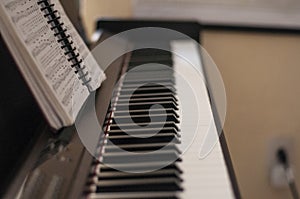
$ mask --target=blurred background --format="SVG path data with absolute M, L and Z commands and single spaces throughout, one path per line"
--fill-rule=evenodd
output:
M 142 18 L 192 20 L 197 20 L 206 23 L 231 24 L 266 26 L 295 27 L 300 27 L 300 0 L 228 0 L 224 1 L 220 0 L 111 0 L 80 0 L 80 12 L 82 16 L 84 26 L 86 29 L 88 36 L 90 37 L 95 27 L 93 22 L 98 18 Z M 65 1 L 73 1 L 71 0 L 62 0 Z
M 195 0 L 76 0 L 62 0 L 66 10 L 75 23 L 78 29 L 85 32 L 87 40 L 90 41 L 95 30 L 95 23 L 98 18 L 121 19 L 150 19 L 196 20 L 204 24 L 213 25 L 221 25 L 229 28 L 214 29 L 203 29 L 199 34 L 201 43 L 211 56 L 217 65 L 222 75 L 227 95 L 227 115 L 224 130 L 241 194 L 244 199 L 285 199 L 292 198 L 287 186 L 275 185 L 271 179 L 276 147 L 281 145 L 287 148 L 296 177 L 296 182 L 300 190 L 300 147 L 300 62 L 300 0 L 294 0 Z M 247 27 L 260 28 L 259 30 L 248 30 Z M 241 29 L 230 28 L 232 26 L 245 27 Z M 81 19 L 82 25 L 76 22 Z

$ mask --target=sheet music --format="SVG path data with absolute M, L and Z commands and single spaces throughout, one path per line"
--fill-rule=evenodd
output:
M 101 82 L 105 79 L 105 75 L 98 65 L 96 61 L 93 57 L 94 56 L 89 56 L 90 52 L 73 25 L 67 16 L 61 4 L 57 3 L 58 0 L 52 0 L 53 3 L 55 3 L 56 7 L 55 7 L 58 12 L 62 18 L 62 20 L 72 39 L 76 45 L 77 50 L 84 61 L 84 63 L 87 68 L 89 72 L 89 74 L 92 79 L 91 83 L 90 84 L 94 90 L 100 86 Z
M 48 90 L 44 91 L 46 96 L 50 97 L 50 92 L 54 93 L 60 107 L 58 112 L 63 112 L 68 114 L 69 119 L 74 120 L 81 107 L 89 94 L 87 87 L 82 84 L 74 70 L 76 70 L 71 68 L 71 64 L 67 59 L 69 58 L 64 54 L 65 52 L 60 43 L 58 43 L 50 24 L 48 24 L 43 12 L 37 2 L 32 0 L 2 0 L 1 6 L 4 13 L 8 18 L 13 30 L 12 31 L 20 38 L 22 45 L 29 53 L 36 66 L 29 67 L 33 74 L 35 74 L 37 78 L 42 78 L 38 81 L 42 87 L 44 83 L 48 85 Z M 50 2 L 55 4 L 54 8 L 62 16 L 61 20 L 66 26 L 68 32 L 82 57 L 86 56 L 90 52 L 67 17 L 58 0 L 53 0 Z M 99 87 L 101 83 L 105 78 L 104 72 L 100 69 L 94 59 L 89 60 L 85 65 L 92 79 L 91 84 L 90 84 L 94 90 Z

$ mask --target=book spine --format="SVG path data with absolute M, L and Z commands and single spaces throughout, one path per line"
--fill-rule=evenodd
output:
M 88 74 L 88 71 L 85 72 L 84 70 L 86 67 L 83 63 L 83 61 L 79 53 L 76 53 L 76 47 L 75 47 L 70 35 L 68 34 L 63 22 L 61 22 L 61 15 L 60 17 L 58 11 L 54 9 L 55 4 L 51 3 L 50 0 L 38 0 L 37 3 L 41 8 L 40 10 L 44 13 L 44 17 L 47 19 L 47 23 L 51 26 L 51 30 L 54 32 L 54 36 L 57 38 L 57 42 L 61 44 L 61 48 L 65 51 L 64 55 L 68 56 L 68 59 L 67 59 L 70 63 L 72 68 L 75 68 L 75 72 L 78 76 L 78 78 L 82 81 L 82 85 L 87 86 L 88 90 L 90 91 L 92 90 L 90 85 L 91 79 Z

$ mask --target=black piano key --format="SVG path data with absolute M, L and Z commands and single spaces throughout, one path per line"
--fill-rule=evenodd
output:
M 140 98 L 124 99 L 120 99 L 116 102 L 121 103 L 128 102 L 133 103 L 150 102 L 168 101 L 172 101 L 177 104 L 178 100 L 175 96 L 168 96 L 166 97 L 154 97 L 142 98 L 144 97 Z
M 151 191 L 177 191 L 182 190 L 181 186 L 180 185 L 180 181 L 175 178 L 163 179 L 157 178 L 153 178 L 155 179 L 142 179 L 136 180 L 138 179 L 128 180 L 104 180 L 100 181 L 97 187 L 97 193 L 106 192 L 137 192 L 146 191 L 144 192 Z
M 145 84 L 149 83 L 156 84 L 165 85 L 163 84 L 170 85 L 174 85 L 175 83 L 175 79 L 171 77 L 165 78 L 159 78 L 147 77 L 149 78 L 145 78 L 141 80 L 132 80 L 122 81 L 123 85 L 128 85 L 137 84 L 142 85 L 140 84 Z M 140 77 L 139 79 L 141 79 Z
M 178 111 L 178 102 L 172 99 L 169 100 L 165 100 L 161 101 L 158 100 L 138 102 L 136 101 L 129 101 L 129 103 L 127 102 L 121 102 L 116 104 L 115 107 L 120 106 L 127 106 L 129 105 L 130 110 L 134 110 L 135 105 L 136 106 L 143 105 L 150 105 L 161 104 L 166 108 L 172 107 L 175 106 Z M 146 110 L 148 108 L 147 106 Z M 153 108 L 155 108 L 154 106 Z
M 162 148 L 164 148 L 167 150 L 172 150 L 178 153 L 181 153 L 176 144 L 164 143 L 156 143 L 140 144 L 136 143 L 138 144 L 130 144 L 114 146 L 113 145 L 109 146 L 105 146 L 105 153 L 116 152 L 118 152 L 121 147 L 123 150 L 136 152 L 153 151 L 158 150 Z
M 132 56 L 129 62 L 144 62 L 142 61 L 148 62 L 153 61 L 151 62 L 162 61 L 168 61 L 172 60 L 172 56 L 171 58 L 170 54 L 162 54 L 158 55 L 144 55 L 136 56 Z
M 126 135 L 130 134 L 131 135 L 137 135 L 141 134 L 145 135 L 162 134 L 166 134 L 171 133 L 177 135 L 179 138 L 180 136 L 180 135 L 176 129 L 171 127 L 166 127 L 168 128 L 144 128 L 143 130 L 139 129 L 128 129 L 124 131 L 122 130 L 109 130 L 108 133 L 111 136 Z
M 135 133 L 136 137 L 132 136 L 131 133 L 127 131 L 126 130 L 125 134 L 116 135 L 112 133 L 108 133 L 105 137 L 111 140 L 127 139 L 136 138 L 142 138 L 144 139 L 153 138 L 157 139 L 156 138 L 156 136 L 158 140 L 160 138 L 162 139 L 168 137 L 172 138 L 175 137 L 177 138 L 181 136 L 180 135 L 171 131 L 166 131 L 163 133 L 158 133 L 154 132 L 154 135 L 150 137 L 146 137 L 144 138 L 142 136 L 147 136 L 147 134 L 143 134 L 143 130 L 138 131 L 141 133 Z M 127 134 L 126 132 L 130 133 L 131 134 Z M 162 142 L 157 142 L 160 143 Z
M 165 128 L 170 127 L 175 128 L 178 132 L 179 130 L 179 128 L 175 122 L 170 122 L 166 121 L 168 122 L 160 122 L 142 123 L 137 123 L 135 124 L 139 126 L 132 126 L 132 124 L 111 124 L 110 126 L 110 130 L 119 130 L 138 129 L 143 129 L 140 127 L 147 125 L 147 128 Z
M 159 83 L 157 84 L 161 83 L 166 82 L 172 81 L 170 82 L 175 82 L 175 81 L 174 77 L 158 77 L 154 76 L 156 77 L 138 77 L 134 79 L 126 79 L 122 82 L 126 84 L 127 83 L 138 83 L 142 84 L 153 83 Z
M 146 84 L 143 84 L 142 87 L 151 87 L 166 86 L 174 87 L 174 85 L 175 87 L 174 82 L 170 81 L 163 81 L 165 82 L 158 83 L 154 83 L 150 82 Z M 136 89 L 136 86 L 141 85 L 139 82 L 134 82 L 136 83 L 130 82 L 132 83 L 123 83 L 122 85 L 122 89 L 129 87 L 135 87 Z
M 131 55 L 131 59 L 133 59 L 137 57 L 146 56 L 168 56 L 171 60 L 172 58 L 172 53 L 170 51 L 164 50 L 153 48 L 142 48 L 144 49 L 140 49 L 132 51 Z M 170 47 L 167 43 L 166 45 L 163 45 L 168 49 L 170 49 Z M 161 44 L 158 45 L 161 46 Z
M 141 115 L 131 116 L 133 115 L 125 116 L 115 116 L 113 120 L 113 124 L 117 123 L 115 121 L 116 119 L 118 123 L 124 123 L 129 122 L 129 118 L 130 119 L 136 123 L 145 122 L 151 122 L 151 120 L 152 118 L 152 121 L 172 121 L 176 123 L 179 123 L 179 119 L 176 116 L 172 114 L 165 114 L 167 115 L 159 114 L 151 114 L 151 119 L 150 118 L 149 115 Z
M 120 100 L 121 99 L 131 99 L 148 98 L 154 98 L 165 97 L 169 97 L 176 98 L 176 94 L 172 92 L 167 92 L 163 93 L 150 93 L 138 94 L 134 94 L 122 95 L 118 96 Z
M 158 94 L 150 94 L 152 95 L 146 94 L 141 94 L 125 95 L 119 96 L 119 98 L 115 100 L 110 101 L 113 105 L 110 109 L 115 107 L 117 105 L 128 104 L 128 103 L 132 104 L 137 103 L 150 103 L 152 102 L 154 104 L 158 102 L 172 102 L 176 104 L 178 107 L 178 101 L 176 93 L 172 94 L 171 93 L 169 94 L 162 94 L 164 95 Z M 116 111 L 115 109 L 114 112 Z
M 120 92 L 119 91 L 119 95 L 131 95 L 136 94 L 153 93 L 153 94 L 160 93 L 171 93 L 175 94 L 176 92 L 176 87 L 175 89 L 174 85 L 163 85 L 155 83 L 137 83 L 141 86 L 132 87 L 128 87 L 122 88 Z
M 105 149 L 105 153 L 109 154 L 114 152 L 117 153 L 122 149 L 125 151 L 139 153 L 147 153 L 160 150 L 171 150 L 177 153 L 181 154 L 181 152 L 175 145 L 174 147 L 174 143 L 167 142 L 163 143 L 159 143 L 153 144 L 150 143 L 146 144 L 126 144 L 112 145 L 110 144 L 106 145 Z
M 106 193 L 100 192 L 102 193 L 92 193 L 88 194 L 86 198 L 91 199 L 142 199 L 140 198 L 147 199 L 178 199 L 177 193 L 173 191 L 165 192 L 159 192 L 161 191 L 156 192 L 150 191 L 152 192 L 148 192 L 142 191 L 144 192 L 119 192 L 115 193 L 111 192 Z
M 104 154 L 103 157 L 103 163 L 106 164 L 121 164 L 125 161 L 128 165 L 129 164 L 143 163 L 150 162 L 171 161 L 169 162 L 177 161 L 181 161 L 181 158 L 180 158 L 178 153 L 174 151 L 170 151 L 164 150 L 160 151 L 148 153 L 132 153 L 132 154 L 121 152 L 123 153 L 116 153 Z
M 124 90 L 125 89 L 130 89 L 130 88 L 132 89 L 141 88 L 139 89 L 144 88 L 155 88 L 159 87 L 157 88 L 167 87 L 167 88 L 169 87 L 173 89 L 176 88 L 173 86 L 175 85 L 170 82 L 166 82 L 162 83 L 159 83 L 161 84 L 155 83 L 140 84 L 138 83 L 127 83 L 122 85 L 122 89 Z
M 121 136 L 108 136 L 110 141 L 114 144 L 117 145 L 121 144 L 125 144 L 142 143 L 140 144 L 147 143 L 165 143 L 167 142 L 180 143 L 180 141 L 177 136 L 176 134 L 170 133 L 168 134 L 157 134 L 153 136 L 147 138 L 135 137 L 129 135 Z
M 142 65 L 138 67 L 140 68 L 137 68 L 134 70 L 129 69 L 127 72 L 134 73 L 140 73 L 142 76 L 143 72 L 152 72 L 156 73 L 160 71 L 172 71 L 171 75 L 169 76 L 172 77 L 174 73 L 174 70 L 170 67 L 167 65 L 167 67 L 164 65 L 163 65 L 152 63 L 153 64 Z
M 115 180 L 122 179 L 136 179 L 143 178 L 141 179 L 154 178 L 176 178 L 180 181 L 182 181 L 182 177 L 181 179 L 180 174 L 176 169 L 162 169 L 157 171 L 138 173 L 130 173 L 119 171 L 115 171 L 103 172 L 98 175 L 94 176 L 97 178 L 91 177 L 90 181 L 92 184 L 94 180 L 94 184 L 96 179 L 98 181 L 105 180 L 110 180 L 117 179 Z
M 171 67 L 166 67 L 166 66 L 154 63 L 150 63 L 152 64 L 142 65 L 138 67 L 133 70 L 129 70 L 124 76 L 126 81 L 126 79 L 128 79 L 136 77 L 152 77 L 157 75 L 158 74 L 164 75 L 167 77 L 173 77 L 174 73 L 173 69 L 169 68 Z M 148 82 L 151 83 L 153 82 Z
M 160 63 L 165 65 L 172 66 L 173 64 L 172 56 L 171 52 L 163 50 L 157 49 L 139 49 L 141 50 L 136 50 L 132 52 L 130 61 L 129 61 L 128 65 L 131 66 L 129 69 L 132 67 L 142 64 L 147 63 Z
M 170 101 L 162 101 L 160 102 L 154 102 L 156 103 L 148 102 L 141 103 L 123 104 L 118 104 L 114 107 L 116 111 L 117 110 L 127 110 L 129 106 L 129 109 L 130 111 L 133 110 L 150 109 L 153 105 L 158 104 L 159 104 L 165 108 L 172 108 L 176 110 L 178 110 L 178 107 L 174 102 Z
M 144 88 L 140 87 L 140 88 L 127 89 L 123 89 L 120 91 L 120 95 L 133 94 L 137 94 L 154 93 L 162 93 L 169 92 L 174 94 L 176 93 L 176 89 L 175 88 L 170 86 L 171 87 L 166 87 L 160 86 L 158 87 L 148 88 Z
M 162 60 L 156 59 L 156 60 L 153 58 L 148 58 L 150 59 L 146 59 L 141 61 L 130 61 L 128 64 L 128 71 L 131 71 L 129 70 L 136 68 L 134 67 L 139 66 L 143 67 L 140 65 L 147 64 L 151 64 L 156 65 L 154 64 L 159 64 L 170 67 L 173 65 L 173 61 L 171 60 Z
M 163 46 L 166 50 L 164 50 L 156 48 L 148 48 L 138 49 L 131 52 L 131 55 L 130 60 L 134 60 L 140 57 L 165 57 L 167 59 L 172 59 L 172 53 L 169 51 L 171 48 L 169 44 L 165 44 L 159 43 L 159 46 Z
M 151 113 L 154 114 L 164 114 L 162 113 L 172 114 L 178 118 L 179 118 L 179 116 L 176 110 L 172 109 L 173 108 L 169 108 L 167 109 L 157 109 L 153 110 L 152 108 Z M 130 111 L 130 115 L 132 116 L 139 115 L 149 115 L 149 110 L 137 110 L 135 111 Z M 127 116 L 128 114 L 128 112 L 126 111 L 114 111 L 114 116 Z
M 132 83 L 126 83 L 122 84 L 122 89 L 129 88 L 136 88 L 141 85 L 139 82 L 134 82 L 136 83 L 130 82 Z M 173 86 L 174 88 L 174 83 L 170 81 L 164 81 L 166 82 L 156 83 L 154 84 L 157 86 L 164 86 L 162 87 Z M 155 85 L 149 84 L 151 85 L 147 84 L 143 84 L 143 87 L 150 87 Z
M 126 163 L 122 164 L 118 164 L 118 168 L 125 170 L 129 172 L 150 171 L 158 169 L 156 168 L 167 169 L 175 169 L 180 173 L 182 174 L 183 172 L 178 165 L 176 161 L 171 164 L 170 165 L 168 161 L 167 163 L 164 161 L 160 161 L 158 162 L 136 163 L 130 164 Z M 114 171 L 119 171 L 114 167 L 114 164 L 109 164 L 112 166 L 108 166 L 104 164 L 100 164 L 99 162 L 94 162 L 95 166 L 92 168 L 96 167 L 100 169 L 99 170 L 95 169 L 92 169 L 93 173 L 95 171 L 99 173 L 103 172 Z

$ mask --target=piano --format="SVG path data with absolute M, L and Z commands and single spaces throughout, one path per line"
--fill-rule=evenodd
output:
M 0 197 L 5 198 L 31 199 L 35 198 L 42 199 L 73 199 L 77 198 L 96 199 L 133 199 L 144 198 L 151 199 L 204 198 L 240 198 L 239 192 L 224 135 L 221 133 L 220 139 L 206 158 L 199 159 L 199 150 L 205 135 L 206 126 L 199 127 L 194 140 L 184 153 L 179 146 L 182 141 L 188 133 L 189 127 L 181 126 L 183 115 L 179 98 L 185 94 L 186 87 L 180 84 L 172 69 L 184 70 L 183 63 L 172 51 L 183 53 L 187 59 L 194 60 L 205 72 L 205 67 L 202 62 L 201 53 L 198 47 L 187 41 L 183 42 L 180 38 L 163 38 L 159 40 L 148 42 L 163 42 L 166 50 L 150 48 L 135 50 L 118 57 L 105 71 L 107 78 L 94 95 L 97 119 L 102 128 L 103 132 L 98 134 L 93 140 L 96 144 L 93 149 L 87 150 L 82 132 L 78 132 L 76 125 L 64 128 L 56 132 L 49 128 L 29 90 L 18 71 L 12 58 L 7 50 L 5 42 L 1 39 L 1 61 L 5 61 L 7 66 L 4 70 L 7 78 L 2 79 L 2 90 L 5 95 L 1 95 L 1 148 L 2 158 L 0 170 L 2 177 Z M 199 42 L 200 25 L 194 22 L 150 21 L 108 21 L 102 20 L 97 22 L 97 30 L 101 36 L 95 46 L 106 39 L 123 31 L 143 27 L 162 27 L 178 31 Z M 214 117 L 215 126 L 219 125 L 213 97 L 205 85 L 199 84 L 200 92 L 196 94 L 202 98 L 200 106 L 208 110 Z M 154 62 L 160 64 L 153 67 L 143 67 L 139 70 L 134 71 L 137 66 Z M 128 123 L 128 118 L 132 119 L 135 125 Z M 151 107 L 151 120 L 148 114 Z M 128 105 L 129 113 L 125 110 Z

